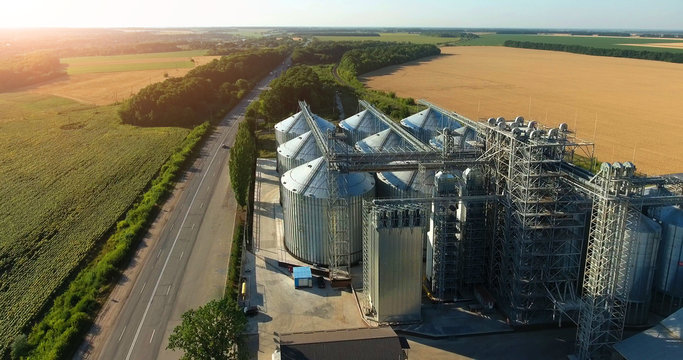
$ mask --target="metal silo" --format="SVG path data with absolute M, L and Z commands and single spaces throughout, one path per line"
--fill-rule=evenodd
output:
M 370 302 L 376 322 L 413 322 L 421 320 L 422 276 L 422 239 L 424 228 L 427 218 L 420 207 L 407 204 L 377 209 L 368 217 L 369 223 L 363 225 L 367 227 L 367 264 L 363 271 L 367 271 L 367 283 Z
M 434 177 L 434 170 L 428 170 L 421 176 L 418 170 L 409 170 L 407 171 L 383 172 L 377 173 L 377 179 L 376 188 L 377 198 L 391 198 L 395 199 L 402 198 L 418 197 L 427 194 L 431 194 L 431 189 L 433 185 Z
M 281 192 L 283 208 L 285 239 L 285 245 L 289 252 L 297 258 L 310 263 L 326 264 L 328 260 L 328 244 L 329 238 L 327 205 L 328 199 L 327 164 L 323 156 L 286 172 L 281 178 Z M 357 262 L 361 259 L 362 217 L 362 199 L 371 200 L 374 195 L 374 179 L 369 173 L 348 173 L 339 176 L 339 195 L 348 197 L 349 225 L 349 234 L 351 241 L 351 262 Z
M 379 119 L 372 112 L 365 110 L 339 122 L 339 126 L 347 133 L 347 138 L 350 144 L 354 144 L 368 136 L 379 132 L 388 128 L 386 124 Z
M 358 151 L 366 153 L 386 151 L 390 151 L 393 149 L 404 149 L 409 147 L 408 143 L 399 135 L 390 129 L 386 129 L 375 134 L 369 136 L 356 142 L 355 147 Z
M 468 150 L 473 148 L 467 141 L 476 140 L 476 131 L 468 126 L 463 126 L 454 130 L 448 135 L 440 134 L 435 137 L 429 140 L 429 144 L 434 147 L 438 149 L 443 149 L 444 136 L 449 136 L 456 149 L 463 150 Z
M 654 221 L 638 212 L 631 211 L 629 214 L 629 220 L 625 230 L 624 241 L 630 241 L 631 255 L 630 261 L 631 265 L 629 274 L 631 279 L 629 295 L 627 301 L 627 310 L 625 323 L 628 325 L 639 325 L 646 324 L 651 301 L 651 297 L 657 252 L 661 236 L 661 227 Z
M 291 169 L 322 156 L 311 130 L 299 136 L 286 142 L 277 147 L 277 169 L 279 174 L 282 174 Z
M 683 209 L 679 206 L 668 206 L 653 209 L 651 213 L 655 219 L 661 222 L 662 232 L 662 238 L 659 248 L 654 280 L 655 295 L 656 301 L 654 307 L 655 311 L 663 315 L 668 315 L 683 306 Z
M 415 137 L 426 143 L 431 139 L 437 136 L 444 128 L 453 129 L 461 128 L 459 127 L 463 126 L 459 123 L 431 108 L 422 111 L 401 120 L 401 125 L 410 130 Z
M 310 129 L 303 113 L 304 112 L 299 112 L 281 121 L 274 126 L 277 144 L 280 145 L 309 131 Z M 334 130 L 335 126 L 328 121 L 321 118 L 313 113 L 313 117 L 320 129 L 324 132 L 328 130 Z

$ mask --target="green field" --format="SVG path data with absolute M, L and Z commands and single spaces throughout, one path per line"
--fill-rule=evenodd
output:
M 188 50 L 190 51 L 166 52 L 125 55 L 103 56 L 94 56 L 62 58 L 60 62 L 67 65 L 67 74 L 72 75 L 90 73 L 113 72 L 182 68 L 192 68 L 195 64 L 189 59 L 196 56 L 205 56 L 208 50 Z
M 571 45 L 579 45 L 599 48 L 620 49 L 627 49 L 643 51 L 683 52 L 683 49 L 660 48 L 652 47 L 633 46 L 619 45 L 629 43 L 634 44 L 657 43 L 666 43 L 683 42 L 682 40 L 660 39 L 625 38 L 611 37 L 595 37 L 573 36 L 532 35 L 523 35 L 492 34 L 488 35 L 482 35 L 478 38 L 461 42 L 457 45 L 470 46 L 503 46 L 503 43 L 508 40 L 521 41 L 526 41 L 540 43 L 562 44 Z
M 62 284 L 79 266 L 117 220 L 134 201 L 162 164 L 189 131 L 185 128 L 140 128 L 120 124 L 116 106 L 95 107 L 52 96 L 24 93 L 0 94 L 0 144 L 0 198 L 2 202 L 0 209 L 0 320 L 0 348 L 6 346 L 14 336 L 24 329 Z
M 454 44 L 458 42 L 460 38 L 452 38 L 432 36 L 424 36 L 419 34 L 407 33 L 379 33 L 380 37 L 372 36 L 316 36 L 314 37 L 322 41 L 374 41 L 397 42 L 407 42 L 419 44 Z

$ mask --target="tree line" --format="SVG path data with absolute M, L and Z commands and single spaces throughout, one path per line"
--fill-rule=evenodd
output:
M 60 62 L 59 58 L 56 55 L 44 52 L 38 52 L 20 56 L 15 56 L 8 59 L 0 61 L 0 92 L 2 92 L 42 82 L 65 74 L 64 66 Z
M 207 64 L 193 69 L 181 78 L 170 78 L 162 82 L 149 85 L 124 102 L 119 110 L 119 115 L 124 123 L 142 126 L 195 126 L 198 120 L 216 113 L 237 103 L 253 85 L 255 81 L 263 77 L 286 57 L 288 48 L 280 47 L 272 49 L 251 50 L 217 59 Z
M 435 56 L 440 54 L 440 50 L 437 46 L 430 44 L 391 44 L 393 45 L 350 50 L 344 54 L 339 64 L 338 70 L 340 74 L 344 74 L 349 78 L 387 66 L 394 65 L 429 56 Z
M 600 56 L 618 57 L 639 59 L 660 61 L 676 63 L 683 63 L 683 52 L 679 53 L 656 51 L 624 49 L 598 48 L 580 45 L 557 44 L 522 41 L 506 40 L 503 45 L 507 47 L 511 47 L 533 49 L 559 51 L 581 54 Z

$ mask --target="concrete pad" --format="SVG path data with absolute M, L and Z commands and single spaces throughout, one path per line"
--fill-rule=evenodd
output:
M 257 159 L 256 186 L 254 200 L 254 244 L 252 252 L 246 251 L 243 269 L 243 275 L 248 281 L 247 296 L 243 301 L 245 305 L 255 306 L 259 307 L 259 314 L 249 319 L 246 332 L 252 358 L 269 359 L 276 347 L 276 333 L 310 331 L 365 327 L 356 303 L 355 296 L 350 291 L 331 288 L 328 279 L 324 290 L 317 287 L 295 289 L 291 275 L 286 268 L 278 267 L 278 261 L 305 265 L 285 251 L 283 240 L 282 210 L 279 204 L 279 177 L 277 173 L 274 159 Z

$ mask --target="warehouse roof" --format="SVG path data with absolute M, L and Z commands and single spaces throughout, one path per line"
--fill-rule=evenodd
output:
M 408 345 L 403 345 L 396 333 L 389 327 L 381 327 L 379 328 L 366 328 L 311 332 L 280 334 L 280 355 L 282 360 L 299 359 L 334 360 L 351 359 L 358 360 L 405 359 L 403 348 Z
M 614 348 L 626 359 L 670 359 L 679 358 L 683 352 L 683 341 L 681 338 L 681 330 L 683 327 L 683 308 L 682 308 L 651 328 L 624 340 L 614 345 Z

